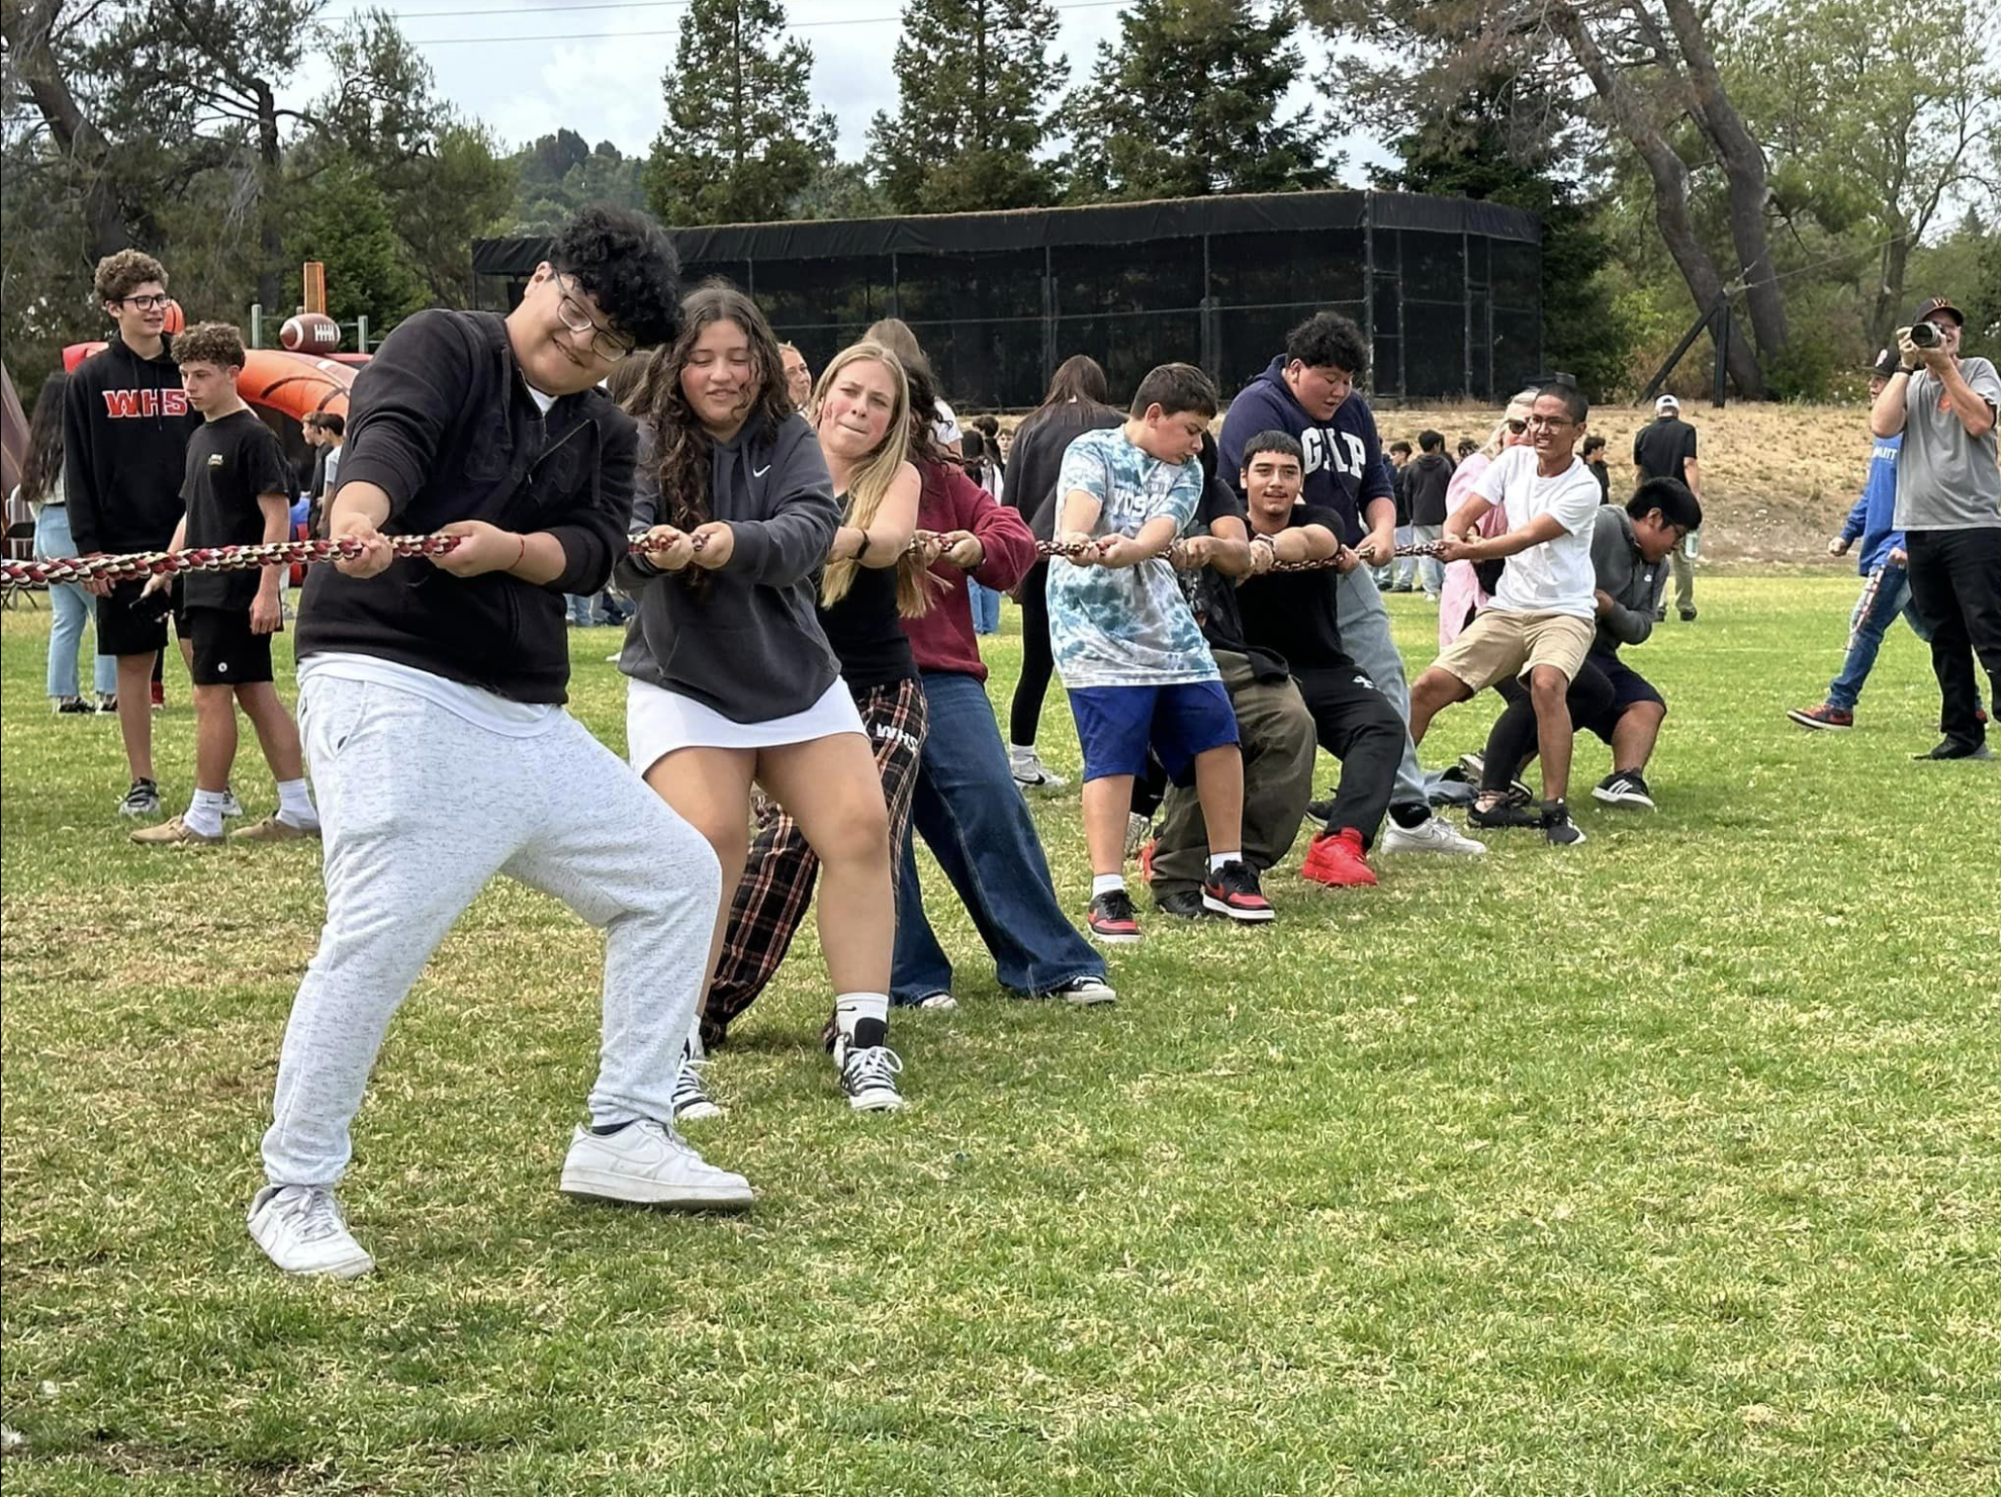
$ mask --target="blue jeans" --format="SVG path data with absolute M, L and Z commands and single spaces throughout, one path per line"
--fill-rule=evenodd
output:
M 588 627 L 592 625 L 593 598 L 589 595 L 566 595 L 570 624 L 579 627 Z
M 1921 641 L 1929 641 L 1931 632 L 1911 604 L 1908 574 L 1904 567 L 1891 563 L 1868 575 L 1851 619 L 1851 635 L 1846 658 L 1839 674 L 1830 684 L 1827 700 L 1829 705 L 1844 711 L 1853 711 L 1877 657 L 1886 631 L 1901 612 Z
M 86 620 L 94 618 L 94 601 L 81 585 L 54 584 L 49 589 L 54 619 L 48 648 L 46 678 L 48 696 L 57 699 L 79 696 L 79 649 Z M 68 511 L 65 505 L 44 506 L 35 523 L 34 556 L 45 561 L 75 556 Z M 117 690 L 115 658 L 99 654 L 94 658 L 94 690 L 101 695 L 110 696 Z
M 975 634 L 990 635 L 999 632 L 1001 593 L 968 578 L 968 588 Z
M 1105 960 L 1064 917 L 1055 894 L 1048 865 L 1022 794 L 1015 784 L 984 685 L 962 672 L 924 672 L 922 678 L 929 724 L 914 792 L 912 826 L 923 837 L 972 918 L 996 964 L 999 984 L 1016 993 L 1046 992 L 1078 976 L 1104 977 Z M 902 847 L 892 985 L 892 1000 L 907 1005 L 933 993 L 951 991 L 953 970 L 925 917 L 912 837 Z

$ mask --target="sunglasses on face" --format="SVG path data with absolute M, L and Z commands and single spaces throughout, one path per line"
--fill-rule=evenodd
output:
M 1526 431 L 1528 423 L 1524 420 L 1508 418 L 1505 423 L 1510 434 L 1519 435 Z

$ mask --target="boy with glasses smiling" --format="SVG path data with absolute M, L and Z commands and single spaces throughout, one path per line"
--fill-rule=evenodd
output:
M 156 259 L 136 250 L 123 250 L 98 262 L 94 291 L 117 331 L 106 347 L 77 366 L 65 398 L 65 478 L 74 542 L 80 555 L 164 550 L 182 517 L 181 488 L 187 441 L 203 420 L 188 402 L 165 328 L 169 303 L 165 270 Z M 119 719 L 132 783 L 117 810 L 127 816 L 157 815 L 161 807 L 152 761 L 151 684 L 155 661 L 167 642 L 167 612 L 178 612 L 179 589 L 142 601 L 145 581 L 85 584 L 97 597 L 98 650 L 117 659 Z
M 431 309 L 398 325 L 353 385 L 345 457 L 329 508 L 331 536 L 359 542 L 358 556 L 311 572 L 298 640 L 301 723 L 321 805 L 327 923 L 288 1020 L 263 1158 L 268 1182 L 250 1207 L 252 1239 L 286 1272 L 351 1278 L 374 1265 L 347 1229 L 332 1191 L 350 1159 L 349 1129 L 389 1022 L 438 943 L 485 884 L 502 871 L 560 899 L 607 934 L 599 1072 L 564 1165 L 559 1188 L 572 1195 L 687 1209 L 748 1206 L 752 1192 L 742 1177 L 708 1166 L 672 1129 L 674 1081 L 705 973 L 721 878 L 710 844 L 562 708 L 570 669 L 562 596 L 600 591 L 627 545 L 637 446 L 636 424 L 595 387 L 635 346 L 671 343 L 679 329 L 676 256 L 662 231 L 632 213 L 593 207 L 571 222 L 509 316 Z M 458 548 L 433 558 L 393 558 L 382 532 L 456 534 Z

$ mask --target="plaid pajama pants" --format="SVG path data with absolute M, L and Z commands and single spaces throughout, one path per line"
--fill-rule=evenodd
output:
M 779 968 L 809 905 L 820 862 L 791 817 L 774 804 L 764 810 L 734 899 L 717 969 L 700 1013 L 700 1032 L 705 1049 L 721 1045 L 729 1024 L 755 1001 Z M 888 814 L 894 888 L 894 857 L 906 836 L 926 725 L 926 704 L 920 680 L 913 678 L 866 690 L 855 699 L 882 779 Z

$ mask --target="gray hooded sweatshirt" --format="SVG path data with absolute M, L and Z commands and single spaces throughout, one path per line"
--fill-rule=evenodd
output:
M 804 418 L 794 413 L 773 431 L 756 415 L 729 443 L 711 443 L 710 517 L 730 525 L 735 540 L 730 560 L 718 570 L 663 574 L 635 554 L 617 564 L 617 581 L 638 603 L 618 664 L 622 673 L 695 700 L 736 723 L 764 722 L 808 709 L 837 681 L 840 669 L 818 618 L 813 578 L 822 566 L 842 514 L 817 440 Z M 634 529 L 649 528 L 660 512 L 657 469 L 644 428 L 635 486 Z
M 1632 518 L 1621 505 L 1604 505 L 1597 512 L 1590 544 L 1597 586 L 1611 597 L 1614 605 L 1606 616 L 1597 619 L 1592 650 L 1615 655 L 1622 644 L 1639 645 L 1649 638 L 1666 583 L 1668 570 L 1666 562 L 1648 563 L 1641 554 L 1634 536 Z

